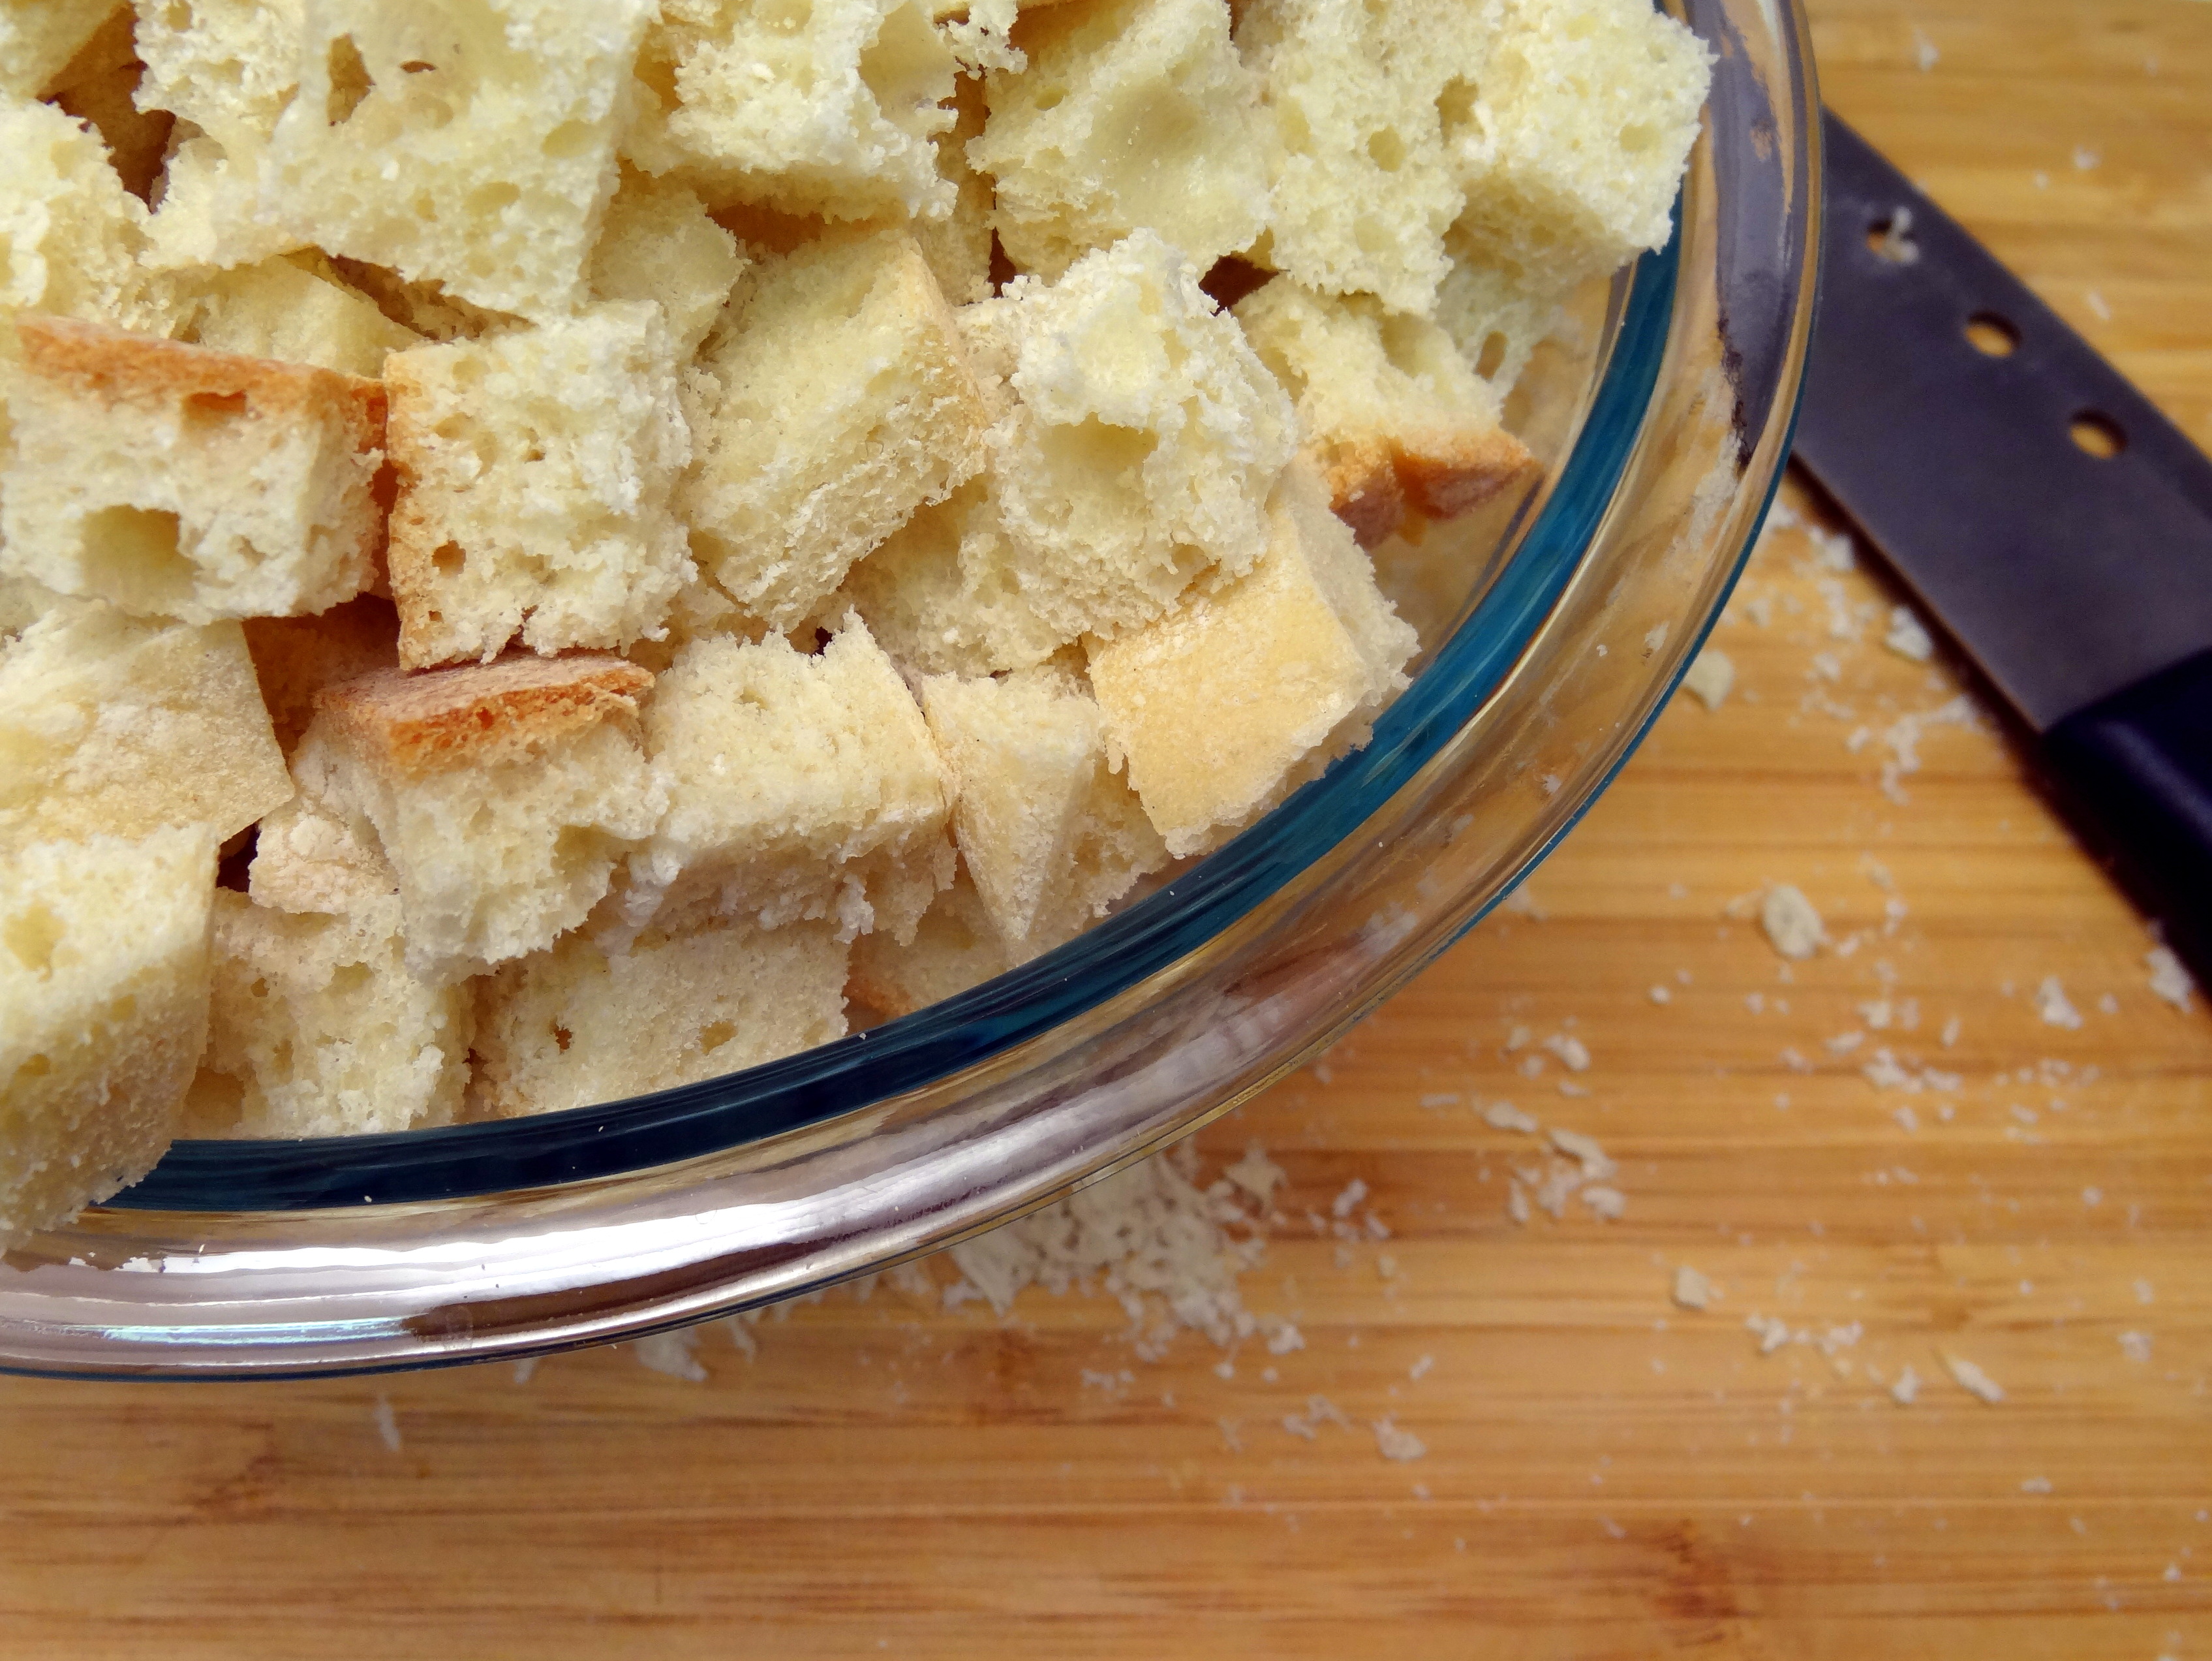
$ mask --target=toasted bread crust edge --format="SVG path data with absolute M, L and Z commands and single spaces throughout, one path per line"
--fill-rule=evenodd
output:
M 15 322 L 26 372 L 44 380 L 67 385 L 105 403 L 244 399 L 256 417 L 337 421 L 360 452 L 381 451 L 386 438 L 386 400 L 383 383 L 313 366 L 238 355 L 59 317 L 26 313 Z
M 652 673 L 610 654 L 580 654 L 551 659 L 519 654 L 493 662 L 418 672 L 390 669 L 321 690 L 314 697 L 319 721 L 365 760 L 390 773 L 406 776 L 520 759 L 543 744 L 573 736 L 610 720 L 635 724 L 640 698 L 653 684 Z

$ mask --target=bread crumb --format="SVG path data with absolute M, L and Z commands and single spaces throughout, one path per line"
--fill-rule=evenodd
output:
M 1340 1220 L 1347 1218 L 1354 1208 L 1368 1196 L 1369 1189 L 1364 1180 L 1353 1178 L 1332 1202 L 1332 1215 Z
M 1930 39 L 1917 26 L 1912 28 L 1911 34 L 1916 67 L 1922 73 L 1929 72 L 1940 59 L 1940 51 Z
M 697 1329 L 684 1329 L 678 1331 L 654 1334 L 634 1341 L 633 1348 L 640 1362 L 650 1370 L 694 1383 L 705 1383 L 710 1376 L 694 1354 L 700 1342 Z
M 1591 1062 L 1587 1047 L 1577 1038 L 1569 1034 L 1555 1034 L 1543 1040 L 1542 1047 L 1554 1055 L 1571 1071 L 1579 1072 L 1587 1070 Z
M 1918 617 L 1906 605 L 1893 606 L 1883 644 L 1890 651 L 1916 662 L 1926 662 L 1933 656 L 1934 641 Z
M 1942 1360 L 1955 1382 L 1961 1387 L 1986 1403 L 1996 1404 L 2006 1400 L 2005 1390 L 1972 1361 L 1948 1352 L 1939 1352 Z
M 1425 1444 L 1414 1433 L 1395 1426 L 1389 1416 L 1370 1423 L 1380 1451 L 1384 1458 L 1395 1461 L 1409 1461 L 1424 1457 L 1427 1451 Z
M 2048 1494 L 2053 1492 L 2053 1485 L 2048 1477 L 2037 1476 L 2023 1480 L 2020 1485 L 2021 1492 L 2035 1494 Z
M 513 1373 L 514 1383 L 519 1385 L 529 1383 L 539 1363 L 540 1358 L 533 1356 L 526 1358 L 513 1363 Z
M 1408 1378 L 1417 1381 L 1425 1376 L 1433 1366 L 1434 1359 L 1432 1355 L 1425 1354 L 1418 1359 L 1409 1370 Z
M 2154 1341 L 2151 1334 L 2139 1330 L 2130 1330 L 2118 1335 L 2118 1342 L 2125 1357 L 2129 1361 L 2140 1364 L 2148 1364 L 2151 1359 Z
M 2149 987 L 2154 995 L 2186 1013 L 2190 1009 L 2196 983 L 2178 957 L 2169 947 L 2160 946 L 2149 949 L 2144 960 L 2149 970 Z
M 1916 1401 L 1922 1380 L 1910 1364 L 1906 1364 L 1890 1387 L 1890 1393 L 1893 1400 L 1900 1405 L 1911 1405 Z
M 1736 672 L 1732 659 L 1718 648 L 1709 645 L 1701 650 L 1682 678 L 1681 686 L 1698 699 L 1709 710 L 1718 709 L 1734 686 Z
M 1674 1277 L 1671 1294 L 1674 1302 L 1681 1308 L 1701 1311 L 1707 1310 L 1721 1293 L 1705 1275 L 1691 1266 L 1685 1264 L 1677 1266 Z
M 2077 171 L 2094 171 L 2101 162 L 2101 154 L 2098 151 L 2084 145 L 2075 145 L 2072 154 L 2072 164 Z
M 375 1398 L 372 1412 L 372 1418 L 380 1439 L 388 1451 L 394 1453 L 400 1451 L 403 1444 L 394 1410 L 389 1398 L 380 1393 Z
M 1666 986 L 1655 984 L 1649 990 L 1648 995 L 1653 1003 L 1660 1005 L 1668 1005 L 1671 1001 L 1671 992 Z
M 1762 928 L 1777 952 L 1787 959 L 1800 960 L 1811 958 L 1826 938 L 1821 916 L 1800 889 L 1790 885 L 1778 884 L 1769 887 L 1761 901 L 1759 916 Z
M 2044 1023 L 2069 1030 L 2078 1030 L 2084 1025 L 2084 1019 L 2067 997 L 2062 984 L 2056 976 L 2047 976 L 2039 984 L 2034 995 L 2039 1015 Z
M 1538 1121 L 1510 1103 L 1500 1101 L 1489 1104 L 1481 1111 L 1486 1123 L 1495 1128 L 1533 1135 L 1538 1134 L 1542 1129 Z
M 1759 1337 L 1759 1353 L 1763 1355 L 1772 1354 L 1790 1342 L 1791 1333 L 1787 1323 L 1778 1318 L 1755 1312 L 1747 1317 L 1744 1326 Z

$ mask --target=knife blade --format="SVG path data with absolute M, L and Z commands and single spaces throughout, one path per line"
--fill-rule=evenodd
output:
M 1824 117 L 1826 192 L 1820 308 L 1812 338 L 1794 453 L 2011 708 L 2070 820 L 2165 929 L 2202 984 L 2212 987 L 2212 461 L 2022 283 L 1832 113 Z

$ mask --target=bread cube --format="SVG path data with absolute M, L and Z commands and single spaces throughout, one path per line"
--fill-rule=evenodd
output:
M 665 0 L 639 66 L 652 103 L 626 143 L 629 159 L 650 173 L 679 175 L 717 204 L 737 200 L 837 220 L 943 215 L 953 193 L 939 174 L 931 139 L 951 126 L 955 60 L 918 0 L 816 0 L 798 8 L 766 0 Z
M 855 617 L 817 654 L 803 656 L 776 635 L 750 645 L 725 635 L 691 642 L 659 683 L 645 714 L 645 740 L 669 809 L 647 847 L 631 860 L 622 907 L 629 927 L 682 928 L 702 918 L 745 916 L 771 928 L 797 919 L 831 918 L 843 938 L 878 928 L 909 939 L 918 917 L 951 875 L 948 782 L 921 711 L 893 666 Z
M 368 917 L 396 899 L 400 888 L 397 873 L 385 855 L 372 824 L 300 791 L 290 800 L 264 817 L 257 826 L 253 855 L 249 867 L 249 893 L 257 904 L 289 913 Z
M 922 701 L 929 727 L 955 782 L 954 830 L 963 864 L 1012 962 L 1024 962 L 1073 938 L 1129 891 L 1141 876 L 1168 863 L 1168 851 L 1127 784 L 1109 764 L 1103 719 L 1099 706 L 1077 678 L 1052 665 L 996 679 L 935 677 L 923 683 Z
M 371 380 L 122 332 L 100 326 L 26 314 L 17 321 L 22 362 L 10 394 L 15 441 L 0 477 L 0 569 L 27 576 L 59 593 L 100 597 L 132 611 L 196 622 L 317 611 L 354 596 L 372 582 L 384 526 L 374 490 L 384 435 L 384 389 Z
M 183 286 L 190 297 L 179 301 L 180 321 L 176 338 L 230 354 L 314 366 L 357 378 L 380 378 L 387 356 L 420 343 L 421 336 L 387 318 L 366 295 L 291 259 L 276 258 L 231 269 L 196 273 Z
M 1642 250 L 1662 246 L 1670 233 L 1671 210 L 1710 81 L 1710 55 L 1687 27 L 1640 0 L 1502 0 L 1502 17 L 1473 118 L 1453 135 L 1450 156 L 1466 200 L 1458 230 L 1470 249 L 1496 263 L 1568 282 L 1608 273 Z
M 747 263 L 731 233 L 713 221 L 697 195 L 680 185 L 629 172 L 609 206 L 590 267 L 591 292 L 600 301 L 655 301 L 661 308 L 672 356 L 679 362 L 688 362 L 720 316 Z
M 394 355 L 386 364 L 392 460 L 398 484 L 387 557 L 404 664 L 413 668 L 470 658 L 489 663 L 513 639 L 543 654 L 577 647 L 620 648 L 659 631 L 675 593 L 694 575 L 684 529 L 671 509 L 672 491 L 691 449 L 677 394 L 676 367 L 659 307 L 647 301 L 601 304 L 578 317 L 467 343 L 421 346 Z
M 125 189 L 98 135 L 55 107 L 0 93 L 0 153 L 9 163 L 0 176 L 0 328 L 9 313 L 34 311 L 111 323 L 122 327 L 160 329 L 167 319 L 137 264 L 145 243 L 147 216 L 145 206 Z
M 980 363 L 1004 374 L 1019 397 L 989 434 L 992 481 L 1005 531 L 1024 555 L 1018 575 L 1025 601 L 1061 639 L 1140 628 L 1164 612 L 1195 579 L 1227 580 L 1251 568 L 1268 538 L 1263 502 L 1296 443 L 1292 407 L 1234 323 L 1204 295 L 1188 260 L 1155 233 L 1140 229 L 1111 248 L 1084 256 L 1055 284 L 1022 276 L 999 298 L 963 309 L 962 327 Z
M 847 990 L 849 1000 L 864 1013 L 887 1019 L 906 1015 L 965 991 L 1012 968 L 1014 962 L 964 867 L 958 870 L 951 885 L 939 893 L 921 919 L 912 940 L 903 945 L 887 932 L 864 935 L 853 941 Z
M 293 788 L 258 691 L 245 637 L 234 621 L 199 626 L 136 618 L 100 602 L 63 599 L 11 638 L 0 637 L 0 849 L 33 841 L 82 839 L 122 827 L 196 826 L 225 840 L 289 800 Z
M 648 673 L 611 656 L 583 654 L 547 660 L 526 654 L 428 674 L 377 674 L 321 691 L 316 715 L 292 758 L 301 794 L 343 826 L 356 846 L 377 848 L 397 877 L 410 972 L 441 981 L 539 949 L 579 923 L 605 893 L 618 861 L 653 830 L 665 803 L 638 744 L 637 700 L 653 683 Z M 342 867 L 359 862 L 343 849 L 332 855 Z
M 1006 531 L 985 479 L 969 482 L 942 503 L 921 508 L 878 548 L 854 567 L 840 593 L 844 603 L 860 612 L 890 656 L 909 674 L 960 674 L 972 678 L 1042 663 L 1069 638 L 1039 618 L 1019 584 L 1024 561 Z
M 209 938 L 216 842 L 204 827 L 167 827 L 134 841 L 111 837 L 30 843 L 0 862 L 0 1245 L 13 1244 L 144 1177 L 170 1144 L 207 1031 L 210 992 Z
M 226 143 L 244 137 L 265 143 L 297 90 L 307 8 L 306 0 L 136 0 L 135 44 L 145 68 L 137 98 L 143 107 L 170 111 L 204 133 Z
M 731 326 L 707 349 L 690 406 L 696 460 L 678 497 L 701 568 L 747 612 L 781 630 L 798 624 L 840 584 L 850 566 L 927 503 L 941 500 L 980 469 L 991 411 L 963 355 L 952 319 L 926 262 L 910 237 L 887 233 L 807 245 L 751 272 Z
M 1463 359 L 1453 338 L 1433 321 L 1390 312 L 1370 296 L 1320 295 L 1287 278 L 1277 278 L 1237 302 L 1234 312 L 1260 356 L 1296 401 L 1304 453 L 1328 486 L 1333 505 L 1364 546 L 1373 546 L 1396 527 L 1408 502 L 1429 518 L 1450 518 L 1471 509 L 1504 487 L 1531 459 L 1523 444 L 1503 429 L 1501 399 Z
M 260 181 L 260 217 L 327 252 L 383 264 L 495 310 L 537 319 L 568 314 L 587 298 L 586 267 L 617 178 L 616 143 L 630 111 L 638 46 L 655 9 L 651 0 L 452 0 L 436 6 L 397 5 L 382 0 L 310 0 L 299 49 L 300 88 L 275 125 Z
M 1109 758 L 1127 764 L 1128 778 L 1172 855 L 1184 857 L 1216 847 L 1368 733 L 1376 713 L 1407 683 L 1402 671 L 1418 643 L 1376 587 L 1371 569 L 1346 527 L 1330 511 L 1325 486 L 1302 464 L 1288 472 L 1270 505 L 1271 542 L 1261 562 L 1241 580 L 1216 592 L 1196 592 L 1155 625 L 1090 648 L 1090 677 L 1106 722 Z
M 1454 257 L 1437 296 L 1436 320 L 1452 338 L 1466 362 L 1492 387 L 1501 399 L 1510 392 L 1536 348 L 1557 327 L 1569 287 L 1552 278 L 1533 277 L 1492 261 L 1477 251 L 1462 223 L 1447 235 L 1446 246 Z
M 1371 293 L 1395 310 L 1426 316 L 1447 265 L 1441 239 L 1460 210 L 1462 192 L 1447 157 L 1439 105 L 1452 106 L 1451 89 L 1478 84 L 1498 0 L 1249 0 L 1237 36 L 1247 62 L 1261 75 L 1276 131 L 1269 241 L 1265 263 L 1322 293 Z
M 113 0 L 0 0 L 0 94 L 25 99 L 38 98 L 115 10 Z
M 996 181 L 995 229 L 1016 267 L 1054 278 L 1090 249 L 1109 246 L 1139 227 L 1156 231 L 1203 272 L 1223 255 L 1249 248 L 1267 224 L 1268 166 L 1257 78 L 1241 63 L 1231 38 L 1231 11 L 1224 0 L 1099 0 L 1097 4 L 1051 7 L 1023 29 L 1027 68 L 989 77 L 989 126 L 968 151 L 971 163 Z
M 401 1131 L 453 1123 L 469 1077 L 468 1052 L 474 1024 L 474 995 L 470 983 L 428 984 L 404 967 L 397 897 L 351 916 L 295 915 L 254 904 L 243 895 L 219 889 L 214 897 L 212 996 L 208 1042 L 182 1133 L 195 1136 L 291 1138 Z
M 320 613 L 296 618 L 247 619 L 242 626 L 258 686 L 278 746 L 289 756 L 313 717 L 315 695 L 324 688 L 398 666 L 398 618 L 389 599 L 364 594 Z
M 847 946 L 828 922 L 795 922 L 772 930 L 732 920 L 675 937 L 655 932 L 611 954 L 587 935 L 574 934 L 477 983 L 477 1100 L 494 1116 L 505 1118 L 592 1105 L 718 1077 L 832 1041 L 844 1035 Z

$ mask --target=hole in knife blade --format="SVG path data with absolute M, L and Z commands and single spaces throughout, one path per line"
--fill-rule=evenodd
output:
M 1917 263 L 1921 251 L 1911 235 L 1912 216 L 1911 207 L 1900 205 L 1888 215 L 1870 223 L 1866 233 L 1867 245 L 1875 255 L 1888 263 L 1901 266 Z
M 2008 320 L 1993 313 L 1978 313 L 1967 321 L 1964 332 L 1968 341 L 1984 356 L 1999 358 L 2009 356 L 2018 347 L 2021 338 L 2018 328 Z
M 2126 447 L 2126 435 L 2118 424 L 2109 417 L 2095 411 L 2085 411 L 2075 415 L 2069 424 L 2069 434 L 2076 446 L 2087 454 L 2100 459 L 2114 458 Z

